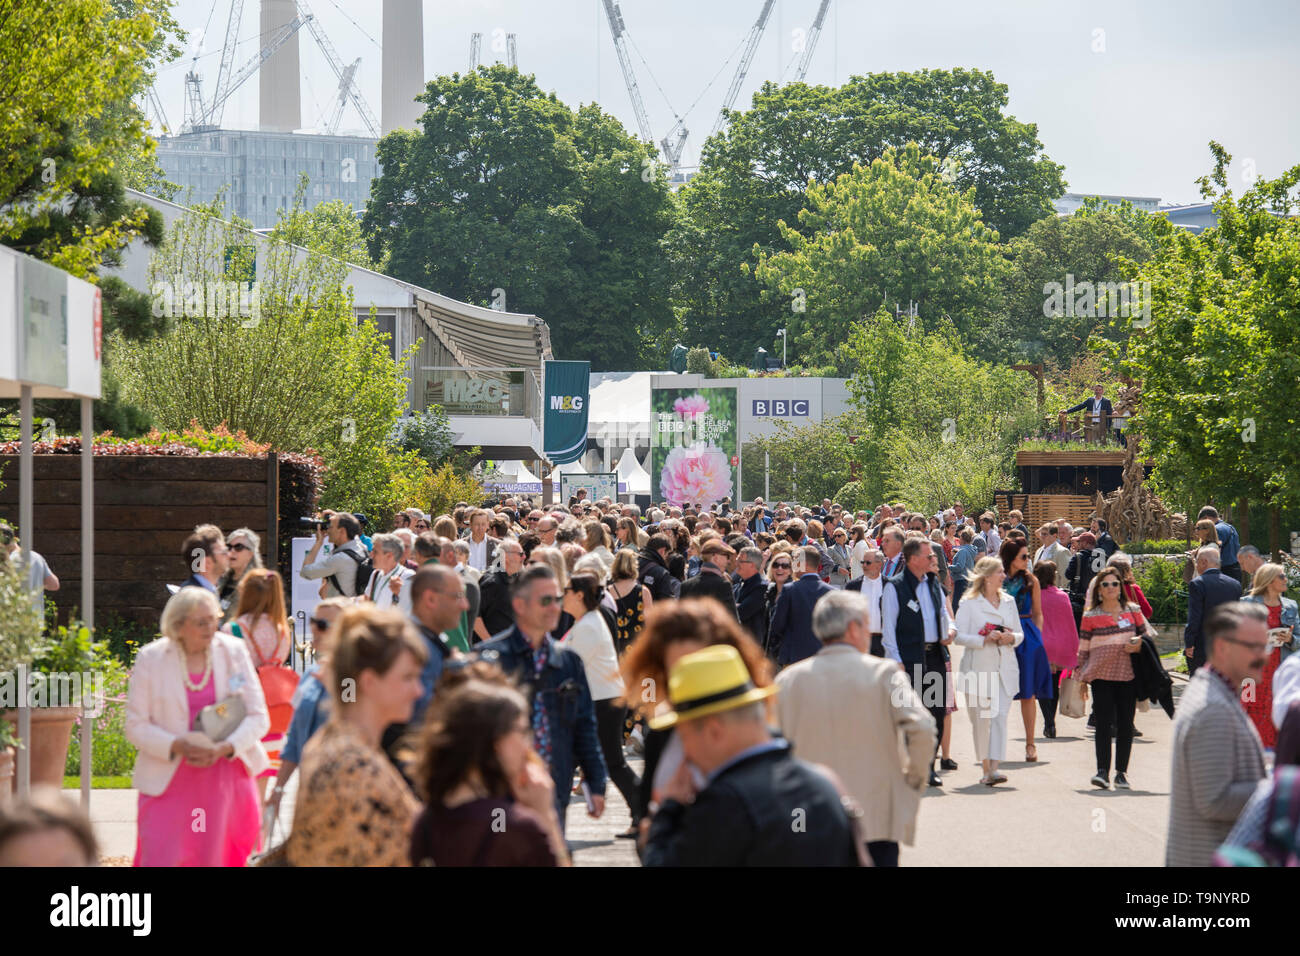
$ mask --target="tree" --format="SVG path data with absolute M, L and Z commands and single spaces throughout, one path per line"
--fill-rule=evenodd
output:
M 358 323 L 350 290 L 344 283 L 346 268 L 340 261 L 276 241 L 255 245 L 245 224 L 224 221 L 224 209 L 216 203 L 199 207 L 180 218 L 149 266 L 156 313 L 168 316 L 168 331 L 146 342 L 124 342 L 116 363 L 126 397 L 146 411 L 160 428 L 180 430 L 194 420 L 207 429 L 224 424 L 280 451 L 319 451 L 327 467 L 322 504 L 380 514 L 392 504 L 392 473 L 422 463 L 417 453 L 397 453 L 387 441 L 405 405 L 407 352 L 395 364 L 388 339 L 369 320 Z
M 856 412 L 855 429 L 859 437 L 852 447 L 868 499 L 879 502 L 886 497 L 901 498 L 920 507 L 951 489 L 958 495 L 974 496 L 993 477 L 1009 474 L 1016 439 L 1033 425 L 1036 415 L 1033 387 L 1028 377 L 1004 367 L 993 366 L 967 355 L 951 328 L 919 333 L 907 329 L 906 321 L 882 311 L 854 329 L 850 346 L 858 370 L 848 384 Z M 944 468 L 958 469 L 938 483 L 933 476 Z
M 331 200 L 306 208 L 306 196 L 308 177 L 303 174 L 296 189 L 293 205 L 287 210 L 280 210 L 277 223 L 270 234 L 274 239 L 299 245 L 320 254 L 368 269 L 374 268 L 357 216 L 351 205 L 341 200 Z
M 1007 88 L 987 72 L 960 70 L 857 76 L 842 87 L 767 84 L 753 97 L 751 109 L 733 114 L 725 131 L 705 142 L 700 173 L 679 193 L 682 215 L 665 242 L 677 276 L 672 297 L 688 339 L 709 342 L 733 359 L 745 361 L 759 344 L 772 350 L 778 328 L 787 324 L 798 303 L 761 300 L 761 287 L 741 266 L 786 249 L 778 221 L 795 224 L 810 182 L 825 185 L 858 165 L 868 165 L 890 148 L 900 152 L 910 141 L 935 158 L 958 192 L 975 191 L 973 202 L 986 224 L 1004 239 L 1018 235 L 1052 210 L 1052 202 L 1065 192 L 1061 167 L 1043 155 L 1035 126 L 1006 115 Z
M 377 148 L 384 175 L 374 182 L 362 225 L 373 256 L 397 277 L 473 303 L 540 315 L 548 322 L 556 354 L 590 360 L 595 370 L 637 367 L 640 359 L 665 341 L 672 321 L 659 242 L 671 220 L 673 198 L 651 162 L 652 151 L 592 104 L 575 112 L 514 69 L 496 65 L 464 75 L 436 77 L 418 99 L 426 105 L 421 131 L 402 130 L 386 135 Z
M 920 327 L 930 330 L 948 322 L 968 336 L 989 308 L 1005 269 L 996 234 L 984 225 L 972 203 L 973 189 L 962 195 L 942 180 L 937 162 L 912 143 L 899 153 L 888 150 L 868 166 L 857 166 L 831 183 L 810 185 L 797 229 L 782 222 L 777 224 L 790 251 L 770 254 L 757 250 L 756 276 L 779 296 L 804 298 L 805 310 L 792 316 L 788 329 L 804 361 L 846 363 L 844 346 L 859 319 L 879 309 L 914 303 Z
M 1295 436 L 1300 406 L 1300 293 L 1294 277 L 1300 273 L 1300 224 L 1293 217 L 1300 203 L 1292 196 L 1300 178 L 1300 164 L 1273 180 L 1259 179 L 1238 198 L 1227 187 L 1231 157 L 1213 141 L 1214 171 L 1200 180 L 1202 195 L 1213 202 L 1219 225 L 1196 235 L 1177 229 L 1161 218 L 1152 223 L 1159 250 L 1146 264 L 1125 263 L 1131 277 L 1151 283 L 1153 301 L 1149 325 L 1140 317 L 1115 321 L 1111 333 L 1095 342 L 1142 386 L 1142 400 L 1134 425 L 1154 466 L 1153 481 L 1157 492 L 1174 500 L 1231 502 L 1246 498 L 1278 509 L 1300 503 L 1300 469 L 1296 468 Z
M 984 331 L 977 348 L 984 357 L 1036 362 L 1048 361 L 1064 369 L 1087 350 L 1087 340 L 1094 330 L 1105 325 L 1097 313 L 1108 314 L 1124 305 L 1118 297 L 1101 292 L 1087 301 L 1097 308 L 1054 308 L 1061 303 L 1050 303 L 1049 284 L 1078 286 L 1081 293 L 1085 282 L 1094 292 L 1124 281 L 1122 261 L 1145 262 L 1154 252 L 1155 240 L 1149 216 L 1125 202 L 1118 208 L 1090 202 L 1068 217 L 1049 216 L 1033 224 L 1025 234 L 1009 242 L 1011 266 L 1002 295 L 1006 310 Z
M 6 158 L 0 173 L 0 241 L 84 278 L 93 278 L 98 265 L 150 227 L 148 208 L 126 200 L 124 170 L 139 176 L 152 162 L 152 146 L 141 112 L 130 102 L 149 82 L 156 59 L 170 59 L 179 52 L 167 39 L 177 29 L 166 0 L 73 0 L 53 4 L 0 0 L 0 151 Z
M 794 500 L 811 504 L 834 495 L 849 479 L 852 457 L 849 439 L 853 431 L 850 417 L 840 416 L 829 420 L 798 426 L 786 420 L 776 420 L 776 434 L 759 437 L 746 444 L 742 478 L 745 488 L 743 497 L 748 499 L 769 494 L 772 500 Z

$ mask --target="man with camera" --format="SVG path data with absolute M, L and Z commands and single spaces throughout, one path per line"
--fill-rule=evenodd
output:
M 360 523 L 354 515 L 343 512 L 338 513 L 326 510 L 319 519 L 303 518 L 301 522 L 315 529 L 315 543 L 307 555 L 301 573 L 302 577 L 309 580 L 322 579 L 320 594 L 322 599 L 333 597 L 354 597 L 357 593 L 356 583 L 357 569 L 367 561 L 368 555 L 358 539 L 361 530 Z M 326 538 L 333 548 L 330 553 L 317 561 L 317 557 Z

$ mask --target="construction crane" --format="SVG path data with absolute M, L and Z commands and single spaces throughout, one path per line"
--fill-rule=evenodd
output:
M 313 15 L 300 11 L 295 19 L 284 25 L 274 33 L 270 42 L 248 61 L 226 82 L 225 89 L 216 96 L 210 104 L 205 105 L 202 100 L 199 76 L 192 71 L 186 75 L 186 89 L 189 96 L 191 121 L 187 124 L 186 131 L 214 128 L 219 125 L 219 117 L 225 102 L 278 50 L 304 26 L 313 27 Z
M 821 0 L 819 8 L 808 34 L 805 47 L 799 63 L 796 82 L 803 82 L 806 76 L 814 50 L 823 27 L 826 14 L 831 0 Z
M 509 67 L 513 69 L 517 69 L 517 54 L 516 33 L 508 33 L 506 37 L 507 43 L 507 62 Z
M 637 121 L 642 140 L 648 142 L 654 142 L 654 137 L 642 97 L 632 67 L 626 44 L 626 30 L 620 8 L 616 0 L 603 0 L 604 6 L 618 58 Z
M 232 73 L 240 23 L 242 19 L 243 0 L 232 0 L 214 95 L 214 104 L 209 110 L 208 121 L 211 125 L 220 126 L 233 75 Z
M 747 74 L 776 0 L 765 0 L 762 9 L 748 36 L 743 54 L 736 73 L 725 96 L 718 117 L 709 133 L 709 138 L 717 133 L 726 122 L 727 114 L 733 106 L 742 84 Z
M 796 82 L 804 82 L 817 43 L 824 24 L 826 14 L 830 4 L 830 0 L 821 0 L 819 8 L 808 34 L 797 71 Z
M 327 135 L 336 135 L 341 118 L 354 82 L 355 75 L 361 61 L 358 57 L 344 69 L 344 73 L 339 82 L 338 93 L 334 110 L 324 128 Z
M 471 36 L 471 40 L 469 66 L 469 72 L 474 72 L 480 64 L 481 60 L 481 47 L 483 34 L 480 32 L 474 32 Z
M 152 84 L 146 91 L 146 103 L 153 111 L 164 134 L 171 135 L 171 128 L 155 88 Z
M 206 113 L 206 109 L 202 99 L 201 84 L 201 76 L 192 68 L 186 73 L 184 81 L 186 97 L 182 131 L 187 132 L 203 124 Z
M 305 24 L 341 85 L 344 78 L 345 68 L 334 48 L 311 14 L 306 13 L 301 3 L 296 5 L 299 12 L 297 20 L 305 20 Z M 379 125 L 356 85 L 349 83 L 346 92 L 346 96 L 356 109 L 372 137 L 379 138 Z

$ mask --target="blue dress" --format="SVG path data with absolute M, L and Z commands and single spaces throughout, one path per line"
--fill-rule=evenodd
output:
M 1050 665 L 1039 628 L 1032 621 L 1032 590 L 1021 580 L 1009 580 L 1004 588 L 1015 599 L 1024 636 L 1022 643 L 1015 648 L 1020 674 L 1020 691 L 1014 698 L 1018 700 L 1030 698 L 1049 699 L 1055 697 L 1055 688 Z

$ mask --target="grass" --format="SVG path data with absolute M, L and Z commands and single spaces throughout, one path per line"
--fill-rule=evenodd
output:
M 92 789 L 129 789 L 133 786 L 130 775 L 123 776 L 92 776 L 91 781 Z M 80 776 L 64 776 L 64 789 L 80 789 Z

